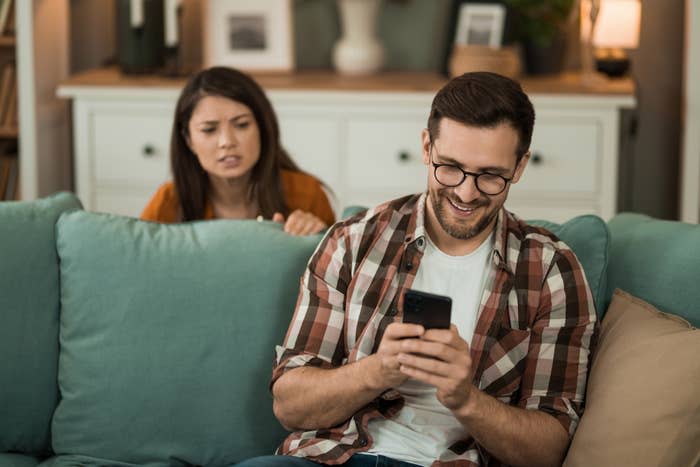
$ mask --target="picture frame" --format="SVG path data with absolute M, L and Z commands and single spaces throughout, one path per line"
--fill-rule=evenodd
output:
M 253 2 L 238 2 L 227 0 L 206 0 L 205 12 L 204 63 L 206 67 L 217 66 L 228 66 L 246 71 L 269 72 L 289 72 L 294 69 L 293 20 L 292 0 L 257 0 Z
M 480 46 L 486 46 L 496 49 L 500 48 L 503 43 L 506 15 L 506 8 L 503 4 L 493 3 L 463 3 L 459 6 L 459 10 L 454 38 L 454 44 L 457 45 L 469 46 L 473 45 Z

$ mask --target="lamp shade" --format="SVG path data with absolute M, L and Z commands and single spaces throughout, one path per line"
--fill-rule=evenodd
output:
M 638 47 L 641 12 L 641 5 L 639 0 L 603 0 L 601 4 L 600 11 L 598 15 L 593 33 L 593 44 L 597 47 L 630 49 Z

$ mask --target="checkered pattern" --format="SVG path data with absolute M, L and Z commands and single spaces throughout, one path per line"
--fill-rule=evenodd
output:
M 481 302 L 478 320 L 471 346 L 471 356 L 475 365 L 474 384 L 483 391 L 510 405 L 548 412 L 572 435 L 581 416 L 591 346 L 597 325 L 593 299 L 580 264 L 572 251 L 552 234 L 541 228 L 527 225 L 503 208 L 499 213 L 489 272 Z M 277 347 L 272 383 L 287 371 L 304 366 L 331 368 L 356 361 L 376 351 L 387 324 L 402 318 L 403 294 L 412 284 L 424 250 L 426 194 L 420 194 L 395 200 L 335 225 L 328 233 L 314 254 L 302 279 L 296 310 L 283 345 Z M 349 420 L 335 428 L 293 433 L 283 443 L 278 452 L 332 464 L 343 463 L 354 453 L 367 450 L 370 443 L 367 430 L 368 421 L 375 417 L 391 417 L 400 410 L 403 400 L 396 390 L 390 390 L 359 411 Z M 435 462 L 436 466 L 499 465 L 470 437 L 453 445 Z

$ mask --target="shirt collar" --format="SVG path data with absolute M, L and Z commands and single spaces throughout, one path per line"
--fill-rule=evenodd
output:
M 414 212 L 409 221 L 404 240 L 404 243 L 406 247 L 412 244 L 420 251 L 423 252 L 426 246 L 425 213 L 425 208 L 427 196 L 427 192 L 423 192 L 419 197 L 416 203 Z
M 508 221 L 506 209 L 502 207 L 499 211 L 495 229 L 495 237 L 493 251 L 493 264 L 503 269 L 512 274 L 514 273 L 508 265 L 507 258 L 507 245 L 508 231 L 507 227 Z
M 427 193 L 425 192 L 419 196 L 414 213 L 409 222 L 404 242 L 407 248 L 410 244 L 414 244 L 419 251 L 423 252 L 426 246 L 425 211 L 427 199 Z M 507 246 L 508 228 L 507 230 L 508 219 L 506 210 L 502 207 L 499 211 L 497 217 L 492 254 L 492 260 L 495 266 L 499 267 L 512 274 L 513 273 L 507 262 Z

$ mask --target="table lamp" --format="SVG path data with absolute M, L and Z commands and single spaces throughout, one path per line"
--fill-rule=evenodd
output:
M 638 45 L 641 14 L 641 5 L 639 0 L 603 0 L 600 5 L 600 9 L 594 25 L 592 42 L 595 47 L 595 62 L 597 70 L 611 77 L 625 76 L 629 68 L 629 58 L 625 49 L 635 49 Z

